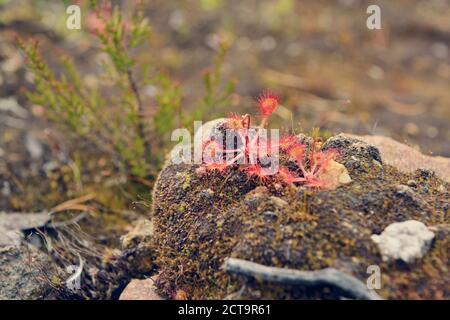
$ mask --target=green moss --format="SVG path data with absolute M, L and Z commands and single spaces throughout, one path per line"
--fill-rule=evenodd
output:
M 308 270 L 336 267 L 351 273 L 365 283 L 367 276 L 367 267 L 374 264 L 379 265 L 386 280 L 380 294 L 386 298 L 398 298 L 413 297 L 415 292 L 418 297 L 429 298 L 442 294 L 442 288 L 449 288 L 449 280 L 441 276 L 448 271 L 448 260 L 445 256 L 446 237 L 438 241 L 424 260 L 409 269 L 399 264 L 383 262 L 375 245 L 369 237 L 374 233 L 379 233 L 392 222 L 413 219 L 432 225 L 437 221 L 448 223 L 448 206 L 449 194 L 435 193 L 443 182 L 432 176 L 420 178 L 423 173 L 403 174 L 388 166 L 378 167 L 370 159 L 355 162 L 348 156 L 343 162 L 348 168 L 353 182 L 333 190 L 319 192 L 303 188 L 290 188 L 273 185 L 262 187 L 247 178 L 238 171 L 231 171 L 225 178 L 220 174 L 197 175 L 194 167 L 185 165 L 167 166 L 161 173 L 155 189 L 153 212 L 156 226 L 155 245 L 159 251 L 158 263 L 162 271 L 156 284 L 163 295 L 170 296 L 178 290 L 185 290 L 190 298 L 222 298 L 239 290 L 246 284 L 247 289 L 241 292 L 243 298 L 298 298 L 337 297 L 338 293 L 324 287 L 311 292 L 300 288 L 282 287 L 255 281 L 247 281 L 224 274 L 220 267 L 226 257 L 237 257 L 266 265 Z M 413 198 L 403 197 L 396 192 L 397 184 L 404 184 L 412 178 L 420 182 Z M 190 177 L 189 186 L 185 187 L 186 179 L 181 183 L 173 183 L 182 177 Z M 212 190 L 208 197 L 202 190 Z

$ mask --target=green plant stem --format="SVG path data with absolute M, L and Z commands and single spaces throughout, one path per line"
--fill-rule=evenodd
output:
M 132 70 L 129 67 L 127 71 L 127 76 L 130 87 L 135 97 L 137 105 L 137 112 L 139 121 L 138 122 L 138 131 L 141 138 L 143 142 L 145 151 L 144 158 L 145 160 L 150 154 L 151 148 L 148 139 L 146 139 L 145 128 L 143 121 L 143 115 L 144 113 L 142 101 L 137 84 L 133 76 Z

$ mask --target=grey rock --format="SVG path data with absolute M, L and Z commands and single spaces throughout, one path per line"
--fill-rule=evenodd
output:
M 409 187 L 405 185 L 398 185 L 396 188 L 396 190 L 397 194 L 402 195 L 406 195 L 412 197 L 414 196 L 414 191 Z
M 50 298 L 52 294 L 52 288 L 49 282 L 43 280 L 45 272 L 51 272 L 49 257 L 32 246 L 4 246 L 0 248 L 0 300 L 32 300 Z
M 398 199 L 403 199 L 403 201 L 407 201 L 419 207 L 424 207 L 426 206 L 426 202 L 422 199 L 420 195 L 413 190 L 413 189 L 406 185 L 401 185 L 401 184 L 396 186 L 395 193 Z
M 153 228 L 153 224 L 150 220 L 142 219 L 137 222 L 132 230 L 121 238 L 121 251 L 119 257 L 119 261 L 126 266 L 125 273 L 126 271 L 125 277 L 139 277 L 147 274 L 154 268 L 154 256 L 152 242 Z
M 43 226 L 48 223 L 50 219 L 50 215 L 46 212 L 36 213 L 10 213 L 0 212 L 0 228 L 7 230 L 22 230 L 42 227 Z
M 23 234 L 21 232 L 12 230 L 7 230 L 0 227 L 0 246 L 12 245 L 16 246 L 20 244 L 23 238 Z
M 2 185 L 1 184 L 0 193 L 5 197 L 9 197 L 11 194 L 11 187 L 9 182 L 8 181 L 4 181 Z M 0 158 L 2 155 L 2 151 L 0 147 Z
M 8 98 L 1 98 L 0 101 L 0 112 L 10 112 L 16 116 L 23 119 L 27 118 L 28 114 L 27 110 L 21 106 L 20 106 L 15 97 L 10 97 Z
M 379 163 L 383 164 L 381 156 L 379 150 L 375 147 L 364 142 L 350 137 L 344 134 L 339 134 L 328 139 L 322 147 L 322 150 L 332 149 L 336 149 L 343 153 L 341 155 L 345 159 L 350 158 L 355 159 L 358 161 L 364 161 L 369 164 L 374 165 L 374 160 Z M 348 161 L 344 161 L 345 163 L 350 162 Z
M 45 225 L 49 222 L 50 218 L 49 214 L 47 212 L 37 213 L 8 213 L 0 212 L 0 246 L 4 246 L 8 245 L 17 246 L 21 243 L 23 239 L 23 235 L 22 231 L 25 230 L 41 227 Z
M 27 134 L 26 138 L 25 143 L 26 148 L 32 159 L 40 159 L 44 153 L 44 149 L 42 143 L 31 134 Z

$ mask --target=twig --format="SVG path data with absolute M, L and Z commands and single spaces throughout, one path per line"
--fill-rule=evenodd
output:
M 51 227 L 55 229 L 78 223 L 80 221 L 89 215 L 85 212 L 76 216 L 75 218 L 64 221 L 58 222 L 52 222 L 48 225 Z
M 153 183 L 146 179 L 135 176 L 129 175 L 128 178 L 129 180 L 134 181 L 143 185 L 147 187 L 151 188 L 153 187 Z
M 127 73 L 129 84 L 135 96 L 137 102 L 138 108 L 138 112 L 140 115 L 143 110 L 143 107 L 142 102 L 138 88 L 135 80 L 134 79 L 131 69 L 129 69 L 128 68 Z
M 150 155 L 150 151 L 151 151 L 150 145 L 147 139 L 146 138 L 145 130 L 142 118 L 144 113 L 142 101 L 137 84 L 133 76 L 132 70 L 128 68 L 127 72 L 128 80 L 131 90 L 132 90 L 136 100 L 138 108 L 137 113 L 138 113 L 139 121 L 138 126 L 139 134 L 142 140 L 143 140 L 145 153 L 144 158 L 145 160 Z
M 268 282 L 307 287 L 330 286 L 340 289 L 351 297 L 358 299 L 371 300 L 381 300 L 380 296 L 372 290 L 370 290 L 360 281 L 356 278 L 333 268 L 329 268 L 312 271 L 302 271 L 293 269 L 270 267 L 241 259 L 231 258 L 227 258 L 222 267 L 227 272 L 245 276 Z
M 270 69 L 266 69 L 261 73 L 270 81 L 275 82 L 280 85 L 285 86 L 296 89 L 310 96 L 324 100 L 338 100 L 338 98 L 333 91 L 329 89 L 311 85 L 307 83 L 304 79 L 294 75 L 280 72 Z
M 82 211 L 91 209 L 88 207 L 80 204 L 92 200 L 96 197 L 96 193 L 89 193 L 89 194 L 64 202 L 58 205 L 50 210 L 51 213 L 55 213 L 68 210 L 77 210 Z

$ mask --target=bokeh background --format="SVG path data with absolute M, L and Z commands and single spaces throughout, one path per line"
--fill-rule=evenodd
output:
M 413 0 L 383 1 L 343 0 L 335 1 L 301 0 L 193 0 L 177 1 L 145 0 L 145 14 L 149 19 L 152 30 L 150 45 L 137 54 L 141 65 L 156 63 L 183 85 L 183 108 L 193 111 L 198 97 L 203 94 L 202 73 L 214 61 L 219 41 L 225 39 L 231 45 L 224 61 L 223 79 L 236 79 L 238 87 L 229 106 L 209 109 L 203 116 L 205 120 L 232 112 L 255 112 L 252 100 L 265 88 L 279 94 L 282 105 L 274 116 L 274 124 L 298 132 L 318 127 L 327 134 L 347 133 L 386 135 L 415 147 L 426 154 L 450 156 L 450 2 L 445 0 Z M 84 21 L 81 30 L 68 30 L 65 25 L 67 1 L 21 0 L 0 0 L 0 209 L 36 208 L 58 201 L 63 191 L 60 186 L 66 171 L 73 175 L 73 170 L 59 166 L 69 148 L 45 119 L 45 107 L 30 104 L 24 96 L 23 89 L 32 86 L 32 77 L 25 67 L 24 57 L 16 47 L 16 37 L 38 39 L 50 66 L 62 51 L 74 58 L 85 82 L 94 87 L 102 80 L 95 76 L 99 65 L 98 42 L 94 40 Z M 382 30 L 369 30 L 366 26 L 367 8 L 372 3 L 381 7 Z M 143 88 L 144 100 L 151 98 L 155 88 L 148 86 Z M 126 11 L 135 1 L 113 1 Z M 36 182 L 43 188 L 36 191 Z M 50 193 L 53 188 L 59 192 Z

